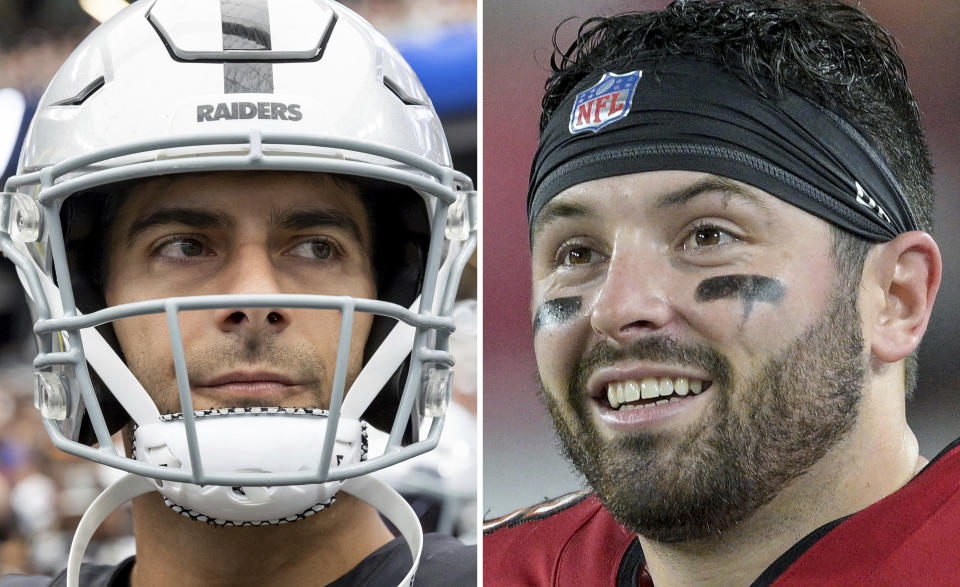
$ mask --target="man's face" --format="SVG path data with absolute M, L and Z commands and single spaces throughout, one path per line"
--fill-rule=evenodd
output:
M 138 184 L 121 204 L 109 231 L 110 253 L 104 294 L 109 305 L 166 297 L 220 294 L 317 294 L 376 298 L 368 218 L 357 190 L 328 176 L 291 173 L 233 173 L 163 177 Z M 271 406 L 292 407 L 329 407 L 341 317 L 336 310 L 307 310 L 278 307 L 181 311 L 179 318 L 194 408 Z M 128 366 L 144 385 L 162 413 L 181 412 L 165 315 L 146 315 L 113 323 Z M 354 318 L 347 387 L 359 371 L 372 316 L 358 313 Z
M 817 461 L 855 424 L 866 363 L 856 292 L 860 277 L 840 278 L 835 270 L 830 229 L 825 222 L 749 186 L 701 173 L 664 171 L 601 179 L 574 186 L 554 198 L 536 218 L 532 253 L 535 345 L 543 394 L 567 454 L 622 523 L 648 538 L 672 543 L 713 536 L 744 519 Z

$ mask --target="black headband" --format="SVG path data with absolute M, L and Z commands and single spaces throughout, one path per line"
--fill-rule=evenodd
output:
M 532 169 L 526 206 L 531 229 L 542 207 L 563 190 L 590 180 L 655 170 L 701 171 L 744 182 L 870 241 L 886 241 L 918 228 L 902 189 L 875 148 L 860 133 L 838 115 L 785 87 L 778 96 L 762 96 L 759 91 L 720 65 L 701 58 L 678 56 L 636 61 L 627 74 L 593 73 L 571 91 L 553 114 L 541 136 Z

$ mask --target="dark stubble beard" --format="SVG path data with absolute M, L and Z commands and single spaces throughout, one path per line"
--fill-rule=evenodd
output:
M 187 369 L 192 387 L 216 374 L 255 364 L 264 369 L 272 369 L 283 373 L 295 380 L 306 383 L 311 395 L 308 405 L 294 405 L 281 407 L 328 408 L 330 395 L 325 368 L 314 350 L 307 345 L 280 345 L 275 337 L 265 336 L 260 333 L 249 333 L 235 336 L 212 348 L 204 348 L 187 353 Z M 131 369 L 150 393 L 162 414 L 182 412 L 173 364 L 158 361 L 148 354 L 138 357 L 128 357 Z M 227 405 L 213 405 L 208 408 L 234 408 L 267 407 L 259 398 L 232 398 Z M 352 370 L 348 377 L 349 382 L 356 376 Z
M 566 419 L 556 396 L 541 392 L 553 420 L 563 450 L 621 524 L 644 537 L 666 543 L 688 542 L 718 535 L 747 518 L 820 460 L 855 424 L 867 365 L 854 294 L 841 285 L 834 294 L 824 317 L 799 336 L 791 345 L 753 370 L 754 376 L 744 379 L 734 372 L 727 359 L 709 347 L 681 343 L 669 338 L 652 337 L 618 350 L 602 342 L 584 354 L 571 374 L 566 401 L 575 414 L 572 423 Z M 589 417 L 585 384 L 594 369 L 624 359 L 639 359 L 698 367 L 713 375 L 711 408 L 679 438 L 644 433 L 611 441 L 604 440 Z

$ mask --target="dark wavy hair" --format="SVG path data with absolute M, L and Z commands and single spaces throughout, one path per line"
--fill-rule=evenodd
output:
M 662 11 L 627 13 L 609 17 L 592 17 L 581 22 L 575 40 L 564 50 L 557 39 L 564 22 L 554 31 L 550 75 L 545 85 L 540 122 L 541 133 L 558 106 L 583 78 L 596 71 L 614 71 L 633 62 L 640 53 L 707 56 L 732 69 L 764 95 L 778 95 L 785 88 L 800 92 L 842 116 L 874 144 L 900 182 L 920 227 L 932 230 L 932 167 L 920 120 L 919 110 L 907 83 L 907 73 L 892 36 L 862 9 L 834 0 L 676 0 Z M 841 278 L 856 286 L 862 274 L 863 264 L 872 243 L 833 226 L 834 255 Z M 916 386 L 917 368 L 915 352 L 906 361 L 906 389 L 909 397 Z

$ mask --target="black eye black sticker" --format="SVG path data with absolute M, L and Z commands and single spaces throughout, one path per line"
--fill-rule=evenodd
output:
M 538 306 L 534 319 L 533 326 L 534 334 L 544 327 L 553 327 L 567 321 L 581 311 L 582 299 L 579 295 L 574 297 L 566 297 L 545 301 Z
M 739 298 L 744 305 L 744 318 L 748 317 L 751 313 L 753 304 L 757 302 L 779 303 L 784 293 L 784 285 L 776 279 L 758 275 L 724 275 L 703 280 L 696 289 L 696 301 L 701 302 L 707 302 L 727 298 Z

